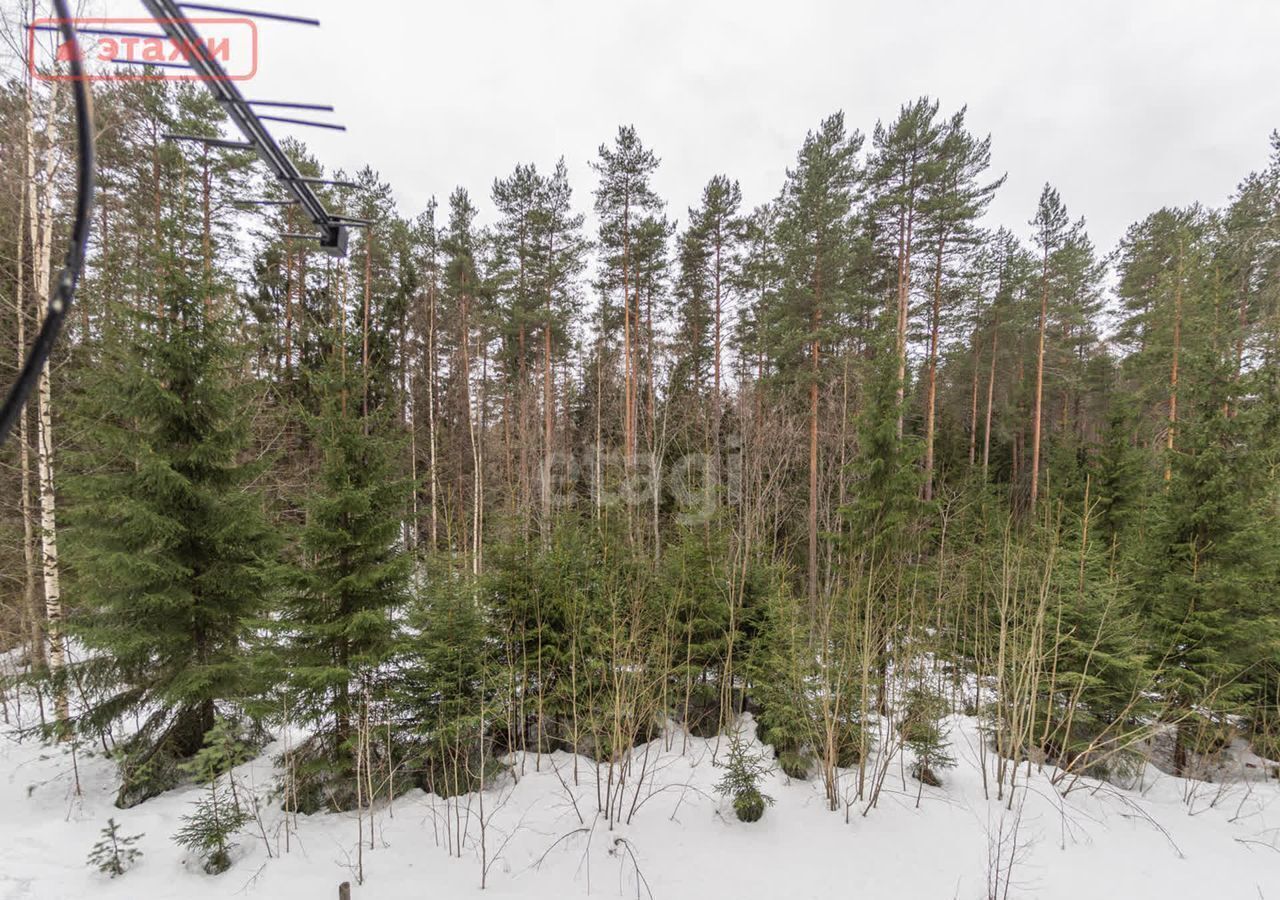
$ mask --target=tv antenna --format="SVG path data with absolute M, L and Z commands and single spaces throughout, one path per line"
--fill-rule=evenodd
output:
M 264 11 L 240 9 L 202 3 L 178 3 L 167 0 L 141 0 L 163 34 L 151 35 L 106 28 L 82 28 L 86 34 L 167 39 L 180 49 L 185 62 L 166 63 L 166 67 L 191 69 L 209 90 L 245 140 L 178 134 L 165 135 L 168 140 L 202 143 L 214 147 L 255 151 L 289 197 L 285 200 L 245 200 L 240 205 L 297 205 L 317 229 L 318 235 L 285 234 L 281 237 L 318 240 L 320 248 L 335 256 L 345 256 L 351 229 L 373 224 L 367 220 L 330 213 L 315 192 L 315 185 L 357 187 L 351 182 L 302 175 L 268 130 L 266 121 L 344 131 L 343 125 L 270 113 L 260 114 L 258 109 L 333 112 L 332 106 L 313 103 L 246 99 L 202 37 L 186 11 L 317 27 L 317 19 Z M 91 225 L 95 174 L 92 104 L 76 23 L 65 0 L 53 0 L 56 21 L 29 25 L 29 30 L 58 31 L 64 49 L 74 98 L 77 141 L 76 197 L 70 240 L 62 268 L 50 296 L 40 330 L 0 410 L 0 446 L 6 441 L 47 361 L 69 311 L 85 260 Z M 118 59 L 116 63 L 149 65 L 144 60 Z

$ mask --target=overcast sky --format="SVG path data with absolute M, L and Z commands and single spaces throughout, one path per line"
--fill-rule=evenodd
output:
M 469 188 L 486 221 L 492 221 L 491 181 L 526 160 L 548 170 L 562 154 L 568 162 L 578 206 L 588 211 L 595 179 L 587 164 L 620 123 L 632 123 L 662 161 L 654 185 L 682 223 L 708 177 L 721 171 L 740 181 L 748 206 L 774 198 L 806 132 L 835 109 L 864 134 L 921 93 L 940 98 L 945 113 L 967 103 L 971 130 L 993 135 L 993 170 L 1009 174 L 991 209 L 991 224 L 1005 224 L 1024 236 L 1043 182 L 1055 184 L 1073 216 L 1084 215 L 1099 249 L 1110 250 L 1129 223 L 1164 204 L 1224 203 L 1242 176 L 1266 163 L 1268 134 L 1280 125 L 1280 2 L 1269 0 L 883 0 L 755 3 L 748 0 L 496 0 L 359 2 L 338 0 L 225 0 L 230 5 L 316 15 L 321 29 L 261 24 L 259 75 L 241 89 L 250 97 L 332 102 L 347 134 L 279 127 L 308 141 L 324 165 L 352 169 L 368 162 L 394 186 L 402 213 L 417 214 L 433 194 L 443 202 L 455 184 Z M 108 0 L 108 10 L 135 9 L 127 0 Z

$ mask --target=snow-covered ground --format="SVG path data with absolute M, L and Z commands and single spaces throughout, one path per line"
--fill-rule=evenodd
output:
M 678 736 L 649 746 L 650 783 L 643 789 L 632 822 L 613 828 L 594 816 L 597 788 L 589 761 L 577 759 L 580 784 L 573 788 L 574 759 L 564 754 L 526 759 L 522 778 L 505 777 L 485 793 L 485 855 L 491 860 L 486 894 L 511 897 L 768 898 L 983 898 L 991 896 L 993 872 L 1013 859 L 1008 893 L 1001 875 L 994 896 L 1052 898 L 1228 898 L 1280 900 L 1280 784 L 1274 780 L 1229 784 L 1187 783 L 1148 769 L 1135 791 L 1088 781 L 1063 797 L 1050 782 L 1051 771 L 1033 769 L 1013 807 L 984 797 L 977 722 L 956 716 L 951 736 L 958 766 L 916 806 L 917 784 L 895 763 L 877 807 L 863 817 L 860 804 L 838 814 L 826 810 L 821 782 L 772 777 L 764 790 L 776 800 L 760 822 L 744 825 L 712 790 L 722 773 L 711 761 L 716 742 Z M 280 812 L 271 806 L 265 820 L 273 857 L 254 827 L 242 835 L 230 871 L 210 877 L 170 839 L 201 788 L 180 789 L 125 811 L 113 807 L 116 778 L 112 762 L 83 748 L 76 758 L 81 791 L 77 796 L 71 755 L 0 730 L 0 898 L 272 898 L 276 900 L 336 899 L 340 881 L 351 881 L 353 899 L 482 897 L 479 798 L 471 797 L 467 844 L 459 858 L 446 848 L 443 801 L 416 790 L 376 809 L 372 850 L 365 841 L 363 885 L 354 878 L 358 823 L 356 813 L 302 816 L 286 854 Z M 123 876 L 112 880 L 86 865 L 86 855 L 110 816 L 125 834 L 142 833 L 143 857 Z M 280 744 L 236 772 L 243 782 L 266 792 Z

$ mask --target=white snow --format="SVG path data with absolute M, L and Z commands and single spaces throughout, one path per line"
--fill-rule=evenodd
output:
M 495 896 L 548 900 L 573 897 L 708 898 L 987 898 L 999 834 L 1010 835 L 1021 810 L 1016 852 L 1007 839 L 999 857 L 1014 860 L 1007 895 L 1002 880 L 994 896 L 1052 898 L 1243 898 L 1280 900 L 1280 787 L 1276 780 L 1218 784 L 1182 782 L 1148 768 L 1137 791 L 1085 781 L 1063 798 L 1050 782 L 1051 770 L 1022 767 L 1013 809 L 984 796 L 977 721 L 956 716 L 951 729 L 957 768 L 943 774 L 945 786 L 926 789 L 916 809 L 917 784 L 896 761 L 876 810 L 827 811 L 820 781 L 791 781 L 778 772 L 764 788 L 776 801 L 759 823 L 742 824 L 712 789 L 722 773 L 711 762 L 716 742 L 674 735 L 649 747 L 651 776 L 632 822 L 614 827 L 595 817 L 596 787 L 591 762 L 579 757 L 580 784 L 573 789 L 573 757 L 562 753 L 524 760 L 525 775 L 505 777 L 485 793 L 488 889 L 480 892 L 479 799 L 471 796 L 469 832 L 461 858 L 448 855 L 442 834 L 443 802 L 416 790 L 376 809 L 374 849 L 364 848 L 364 884 L 354 878 L 357 834 L 356 813 L 302 816 L 289 853 L 283 853 L 282 812 L 269 805 L 266 822 L 275 859 L 252 829 L 242 834 L 231 870 L 210 877 L 170 839 L 200 787 L 182 788 L 125 811 L 112 806 L 117 777 L 111 761 L 83 746 L 77 756 L 81 793 L 77 796 L 71 755 L 66 749 L 17 740 L 13 727 L 0 729 L 0 898 L 272 898 L 276 900 L 330 900 L 343 880 L 352 882 L 352 897 L 382 900 Z M 86 855 L 110 816 L 127 835 L 142 832 L 143 857 L 123 876 L 112 880 L 86 865 Z M 279 743 L 236 772 L 244 783 L 268 790 Z

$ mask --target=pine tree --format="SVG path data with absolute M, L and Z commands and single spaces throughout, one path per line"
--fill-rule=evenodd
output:
M 703 190 L 701 207 L 697 210 L 690 210 L 690 228 L 702 235 L 707 249 L 712 327 L 713 367 L 712 395 L 713 421 L 711 426 L 715 443 L 719 446 L 719 421 L 722 398 L 725 310 L 731 300 L 731 290 L 737 280 L 738 255 L 745 236 L 746 224 L 739 214 L 742 198 L 740 186 L 725 175 L 715 175 Z
M 494 231 L 494 244 L 497 266 L 493 274 L 499 345 L 494 360 L 497 376 L 503 380 L 504 449 L 509 471 L 514 465 L 515 495 L 512 500 L 516 514 L 527 523 L 531 500 L 533 475 L 530 470 L 532 416 L 530 374 L 536 364 L 535 348 L 531 339 L 542 313 L 543 292 L 539 290 L 545 250 L 535 233 L 547 189 L 546 180 L 532 164 L 521 164 L 507 178 L 494 181 L 492 197 L 501 217 Z M 516 444 L 519 457 L 517 463 L 512 461 L 512 443 Z
M 1021 368 L 1019 339 L 1024 323 L 1025 300 L 1037 262 L 1009 230 L 1001 228 L 992 238 L 996 279 L 994 294 L 989 305 L 989 339 L 987 367 L 984 390 L 982 436 L 982 479 L 984 483 L 992 480 L 993 447 L 1011 430 L 1010 422 L 997 418 L 997 402 L 1007 409 L 1018 401 L 1017 389 L 1020 378 L 1015 375 Z M 998 461 L 1010 458 L 998 452 L 994 458 Z M 1016 466 L 1011 475 L 1016 475 Z
M 917 251 L 917 231 L 928 184 L 935 176 L 937 152 L 943 129 L 935 120 L 940 103 L 927 97 L 921 97 L 912 103 L 903 105 L 896 120 L 888 127 L 878 122 L 872 134 L 873 152 L 868 165 L 867 181 L 871 204 L 870 212 L 878 233 L 891 243 L 886 252 L 894 262 L 895 307 L 897 316 L 895 349 L 898 361 L 898 400 L 901 407 L 905 397 L 913 262 Z M 903 435 L 903 421 L 899 419 L 896 433 Z
M 961 109 L 947 123 L 940 138 L 920 207 L 920 229 L 926 254 L 931 257 L 932 275 L 928 357 L 927 361 L 923 499 L 932 500 L 934 490 L 937 379 L 943 316 L 944 282 L 951 279 L 954 258 L 972 252 L 980 237 L 975 224 L 983 215 L 995 192 L 1003 183 L 1004 177 L 985 183 L 981 181 L 990 164 L 990 137 L 977 139 L 965 129 L 965 110 Z
M 1128 315 L 1121 321 L 1121 332 L 1131 351 L 1123 362 L 1130 384 L 1137 386 L 1135 398 L 1146 407 L 1145 436 L 1150 447 L 1162 445 L 1165 479 L 1169 480 L 1179 421 L 1178 408 L 1180 364 L 1186 352 L 1195 353 L 1222 322 L 1214 323 L 1212 275 L 1207 256 L 1212 252 L 1208 239 L 1214 223 L 1198 206 L 1182 210 L 1164 208 L 1130 228 L 1121 244 L 1119 294 Z
M 408 240 L 411 264 L 414 270 L 417 295 L 410 307 L 409 324 L 413 339 L 410 345 L 417 353 L 416 365 L 410 367 L 409 389 L 410 425 L 410 474 L 417 483 L 411 505 L 411 512 L 415 528 L 412 545 L 416 550 L 425 547 L 432 552 L 439 550 L 442 494 L 440 443 L 438 429 L 440 386 L 441 288 L 440 233 L 436 223 L 437 204 L 433 196 L 424 212 L 414 219 L 409 228 Z M 424 525 L 419 509 L 423 493 L 428 507 Z
M 660 449 L 658 445 L 659 412 L 658 403 L 660 353 L 658 323 L 669 302 L 669 244 L 676 225 L 663 215 L 649 215 L 635 223 L 631 248 L 631 269 L 634 287 L 636 329 L 634 378 L 635 382 L 635 411 L 638 442 L 642 430 L 645 449 L 656 463 Z M 654 547 L 660 547 L 655 521 Z
M 766 344 L 768 311 L 777 307 L 777 296 L 780 289 L 781 267 L 776 239 L 776 207 L 770 203 L 756 207 L 745 219 L 743 258 L 737 274 L 737 286 L 743 299 L 739 306 L 737 321 L 732 331 L 731 342 L 736 352 L 738 367 L 738 380 L 743 383 L 750 381 L 758 388 L 765 375 L 766 362 L 769 358 Z
M 572 197 L 565 161 L 561 157 L 550 177 L 544 181 L 534 222 L 535 228 L 534 239 L 539 247 L 540 269 L 537 288 L 541 309 L 537 317 L 541 335 L 543 437 L 542 441 L 541 498 L 542 530 L 545 538 L 551 525 L 552 507 L 552 465 L 559 446 L 555 432 L 557 405 L 555 370 L 558 364 L 564 364 L 572 345 L 576 317 L 582 306 L 578 281 L 586 266 L 587 243 L 581 232 L 584 220 L 583 214 L 573 212 Z M 562 391 L 567 393 L 571 385 L 563 385 Z
M 262 207 L 262 242 L 253 260 L 253 292 L 246 298 L 250 313 L 258 325 L 259 349 L 259 367 L 273 374 L 283 395 L 309 402 L 297 377 L 320 364 L 320 331 L 328 321 L 330 297 L 314 283 L 323 270 L 313 259 L 317 250 L 306 242 L 278 236 L 303 232 L 309 224 L 304 211 L 296 204 L 282 183 L 270 180 L 261 187 L 260 196 L 272 202 Z M 303 177 L 322 178 L 325 172 L 303 145 L 294 140 L 285 140 L 281 146 Z M 335 202 L 329 197 L 323 197 L 326 204 Z
M 780 198 L 777 236 L 785 275 L 777 308 L 769 313 L 773 356 L 791 371 L 806 390 L 808 402 L 807 596 L 815 604 L 819 593 L 818 527 L 819 511 L 819 419 L 824 346 L 834 343 L 850 294 L 851 248 L 851 217 L 860 175 L 855 159 L 863 140 L 861 133 L 847 134 L 842 113 L 836 113 L 807 135 Z
M 603 254 L 601 280 L 602 289 L 610 293 L 618 288 L 622 290 L 623 332 L 624 397 L 623 423 L 624 443 L 623 452 L 629 468 L 637 448 L 638 388 L 639 366 L 636 358 L 642 335 L 640 302 L 635 261 L 633 257 L 637 226 L 647 217 L 658 213 L 663 205 L 648 183 L 659 162 L 652 151 L 644 147 L 633 126 L 620 126 L 612 149 L 602 144 L 599 149 L 599 161 L 591 164 L 601 178 L 595 193 L 595 209 L 600 222 L 600 246 Z
M 1043 393 L 1045 353 L 1051 279 L 1051 260 L 1071 233 L 1066 210 L 1056 190 L 1046 183 L 1042 191 L 1035 218 L 1030 222 L 1035 229 L 1035 242 L 1041 253 L 1042 265 L 1040 292 L 1040 307 L 1037 343 L 1035 387 L 1033 398 L 1030 492 L 1030 505 L 1034 510 L 1039 492 L 1043 419 Z
M 449 198 L 449 220 L 441 241 L 444 260 L 442 323 L 449 327 L 441 332 L 442 350 L 449 355 L 448 379 L 443 387 L 441 433 L 449 439 L 451 485 L 448 490 L 451 501 L 449 512 L 460 540 L 456 544 L 468 554 L 472 573 L 477 576 L 483 569 L 484 503 L 484 427 L 486 420 L 484 365 L 491 287 L 482 274 L 483 235 L 475 227 L 476 210 L 464 188 L 457 188 Z
M 350 253 L 351 292 L 357 304 L 349 333 L 358 340 L 359 352 L 351 358 L 359 361 L 360 389 L 358 407 L 364 416 L 399 394 L 403 333 L 407 318 L 408 298 L 400 291 L 395 259 L 397 221 L 394 214 L 391 186 L 379 179 L 378 174 L 366 165 L 357 175 L 352 204 L 355 216 L 372 224 L 356 231 Z
M 1095 440 L 1098 411 L 1087 402 L 1086 393 L 1097 397 L 1105 392 L 1100 387 L 1111 383 L 1112 360 L 1101 343 L 1098 326 L 1104 306 L 1104 278 L 1107 266 L 1098 256 L 1084 228 L 1084 220 L 1079 220 L 1057 254 L 1054 264 L 1056 301 L 1051 311 L 1051 324 L 1057 334 L 1054 348 L 1047 357 L 1057 383 L 1055 416 L 1059 456 L 1067 454 L 1074 458 L 1072 468 L 1079 471 L 1082 455 Z M 1100 379 L 1099 388 L 1091 391 L 1091 380 Z M 1060 484 L 1065 480 L 1055 473 L 1054 482 Z

